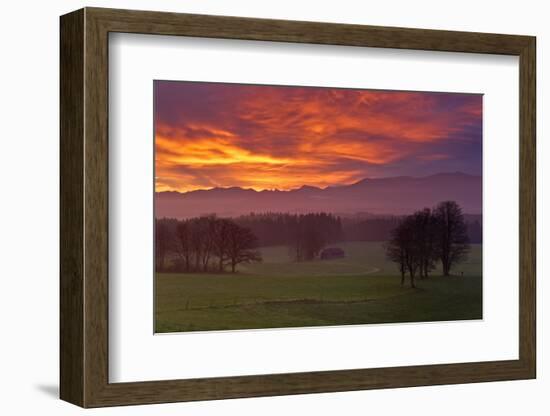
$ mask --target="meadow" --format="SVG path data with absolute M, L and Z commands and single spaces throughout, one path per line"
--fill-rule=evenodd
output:
M 155 332 L 175 332 L 317 326 L 482 319 L 482 275 L 481 245 L 472 245 L 468 260 L 456 266 L 451 277 L 441 277 L 441 270 L 434 270 L 429 278 L 416 281 L 417 289 L 410 289 L 408 278 L 404 287 L 400 286 L 400 278 L 396 265 L 385 258 L 383 243 L 374 242 L 345 242 L 337 245 L 345 250 L 346 257 L 332 260 L 316 260 L 296 263 L 290 260 L 287 247 L 265 247 L 261 249 L 263 262 L 247 265 L 239 265 L 238 273 L 205 274 L 156 273 L 155 282 Z

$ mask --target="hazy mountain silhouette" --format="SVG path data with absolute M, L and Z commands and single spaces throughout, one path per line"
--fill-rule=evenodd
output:
M 457 172 L 455 173 L 442 173 L 424 177 L 410 177 L 406 176 L 370 179 L 365 179 L 350 185 L 328 187 L 323 189 L 311 186 L 303 186 L 297 189 L 287 191 L 271 190 L 258 191 L 236 187 L 191 191 L 186 193 L 172 192 L 164 192 L 156 193 L 155 203 L 156 217 L 186 218 L 214 213 L 220 216 L 236 216 L 253 212 L 286 212 L 299 213 L 324 211 L 333 213 L 350 214 L 361 212 L 368 212 L 374 214 L 407 214 L 424 207 L 431 207 L 442 200 L 454 200 L 461 205 L 465 213 L 481 214 L 482 204 L 482 177 Z

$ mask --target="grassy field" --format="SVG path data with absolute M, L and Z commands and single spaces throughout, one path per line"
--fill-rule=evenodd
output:
M 351 242 L 338 244 L 346 253 L 346 258 L 340 259 L 295 263 L 290 261 L 286 247 L 262 248 L 263 262 L 254 265 L 240 266 L 237 274 L 156 274 L 156 332 L 170 332 L 334 325 L 480 319 L 482 312 L 481 246 L 473 244 L 468 262 L 459 265 L 453 272 L 459 276 L 441 277 L 439 270 L 434 271 L 429 279 L 417 280 L 417 289 L 401 286 L 396 266 L 385 259 L 382 243 Z

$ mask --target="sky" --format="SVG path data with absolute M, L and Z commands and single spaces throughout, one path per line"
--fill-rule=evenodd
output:
M 424 176 L 445 172 L 460 172 L 481 176 L 482 164 L 482 94 L 470 94 L 259 85 L 171 81 L 155 81 L 155 191 L 176 191 L 183 192 L 220 187 L 240 187 L 258 190 L 272 189 L 287 190 L 307 186 L 325 187 L 351 184 L 366 178 L 401 176 Z

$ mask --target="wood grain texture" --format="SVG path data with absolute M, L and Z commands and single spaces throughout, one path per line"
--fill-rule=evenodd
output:
M 93 15 L 93 19 L 99 21 L 104 29 L 113 32 L 137 33 L 199 37 L 305 43 L 407 49 L 518 55 L 529 42 L 530 37 L 480 33 L 400 28 L 373 26 L 280 20 L 157 12 L 91 8 L 87 8 L 88 15 Z
M 106 9 L 88 8 L 61 17 L 61 330 L 61 398 L 84 407 L 90 407 L 310 393 L 534 378 L 536 373 L 535 296 L 535 43 L 534 37 L 288 21 Z M 108 383 L 108 56 L 108 32 L 117 32 L 358 46 L 515 55 L 520 56 L 520 321 L 519 360 L 352 370 L 127 383 Z
M 84 320 L 83 307 L 84 301 L 83 278 L 84 233 L 83 222 L 84 215 L 83 204 L 84 191 L 83 182 L 84 160 L 83 154 L 84 122 L 83 108 L 84 104 L 84 80 L 83 76 L 84 62 L 84 11 L 78 11 L 61 19 L 60 26 L 60 145 L 60 398 L 79 405 L 84 405 L 83 379 L 85 372 L 83 356 L 84 342 Z
M 519 290 L 520 298 L 520 329 L 519 334 L 520 342 L 519 351 L 520 359 L 529 370 L 532 377 L 536 378 L 536 217 L 536 41 L 534 37 L 523 50 L 520 55 L 520 101 L 519 105 L 520 123 L 520 222 L 519 226 L 520 234 L 520 286 Z
M 84 274 L 85 302 L 85 353 L 86 373 L 84 378 L 85 384 L 85 407 L 96 401 L 108 379 L 108 197 L 108 33 L 99 27 L 99 22 L 86 13 L 85 50 L 84 54 L 86 65 L 84 69 L 85 89 L 85 102 L 84 155 L 85 161 L 84 184 L 86 190 L 84 200 L 85 217 L 84 221 L 85 239 Z

